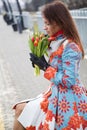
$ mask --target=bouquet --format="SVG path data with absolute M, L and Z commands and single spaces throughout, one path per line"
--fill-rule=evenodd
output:
M 49 36 L 46 36 L 42 33 L 38 32 L 34 32 L 32 36 L 29 36 L 29 47 L 32 53 L 38 57 L 40 58 L 41 57 L 45 54 L 47 55 L 47 49 L 49 44 L 48 37 Z M 34 65 L 34 73 L 36 76 L 40 75 L 40 68 L 36 65 Z

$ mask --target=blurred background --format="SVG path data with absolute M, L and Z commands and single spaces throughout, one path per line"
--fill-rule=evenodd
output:
M 41 0 L 18 0 L 19 4 L 20 4 L 22 9 L 28 11 L 32 12 L 30 11 L 37 11 L 40 9 L 38 8 L 44 5 L 44 4 L 49 3 L 55 0 L 43 0 L 45 1 Z M 69 8 L 70 9 L 77 9 L 87 7 L 87 0 L 60 0 L 62 1 L 67 4 L 67 5 Z M 11 4 L 15 7 L 13 7 L 16 12 L 17 10 L 17 0 L 9 0 L 10 4 Z M 0 0 L 0 8 L 4 8 L 3 3 L 3 1 L 7 2 L 7 0 Z
M 36 96 L 40 93 L 47 90 L 48 86 L 49 86 L 50 82 L 43 78 L 43 72 L 40 73 L 42 74 L 38 77 L 34 76 L 34 71 L 31 65 L 29 58 L 29 52 L 30 52 L 28 44 L 29 36 L 34 30 L 37 26 L 39 30 L 40 31 L 45 33 L 43 29 L 43 23 L 41 13 L 40 11 L 43 5 L 47 3 L 54 1 L 52 0 L 0 0 L 0 130 L 12 130 L 13 126 L 14 116 L 14 110 L 12 110 L 12 106 L 17 102 L 21 100 L 23 100 L 27 98 L 31 98 Z M 75 21 L 80 35 L 83 43 L 83 45 L 85 52 L 85 56 L 84 60 L 81 61 L 80 74 L 81 79 L 85 87 L 87 86 L 87 34 L 87 0 L 60 0 L 63 1 L 67 5 L 73 18 Z
M 21 33 L 25 30 L 29 29 L 29 30 L 33 31 L 35 26 L 38 26 L 39 30 L 43 32 L 44 32 L 43 27 L 42 29 L 43 25 L 43 22 L 41 17 L 41 13 L 40 11 L 43 5 L 47 3 L 54 1 L 52 0 L 43 0 L 45 1 L 41 0 L 0 0 L 0 14 L 2 15 L 3 19 L 6 23 L 7 25 L 11 25 L 12 29 L 16 32 L 17 30 L 20 34 Z M 87 32 L 87 28 L 84 27 L 86 27 L 87 19 L 87 0 L 60 0 L 62 1 L 67 5 L 70 10 L 71 14 L 76 22 L 80 35 L 82 39 L 83 45 L 84 43 L 84 48 L 87 49 L 85 48 L 87 43 L 85 42 L 87 41 L 86 36 Z M 87 52 L 87 50 L 84 51 Z

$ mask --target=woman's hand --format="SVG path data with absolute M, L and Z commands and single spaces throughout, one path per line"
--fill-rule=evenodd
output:
M 43 56 L 40 58 L 31 53 L 30 54 L 30 60 L 32 63 L 33 68 L 35 64 L 36 65 L 40 68 L 40 69 L 44 71 L 50 66 L 45 59 L 45 57 Z

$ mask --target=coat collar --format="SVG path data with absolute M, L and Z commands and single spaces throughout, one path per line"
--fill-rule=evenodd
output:
M 49 41 L 52 42 L 50 41 L 55 41 L 57 39 L 62 36 L 62 38 L 64 34 L 62 30 L 59 31 L 55 34 L 48 38 Z

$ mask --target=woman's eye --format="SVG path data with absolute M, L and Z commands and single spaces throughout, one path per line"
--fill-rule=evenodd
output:
M 47 23 L 45 24 L 48 26 L 51 24 Z

